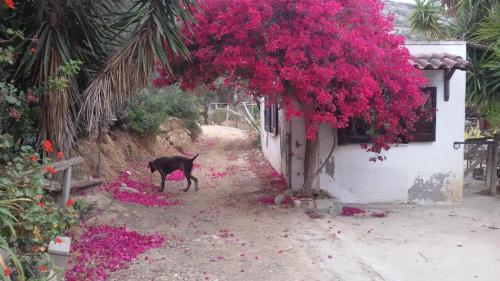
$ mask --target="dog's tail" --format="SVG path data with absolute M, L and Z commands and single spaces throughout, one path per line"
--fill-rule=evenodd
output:
M 191 159 L 190 161 L 192 162 L 198 157 L 199 153 L 197 155 L 192 158 Z

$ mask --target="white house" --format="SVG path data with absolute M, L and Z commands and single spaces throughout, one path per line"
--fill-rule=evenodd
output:
M 361 149 L 359 144 L 364 141 L 362 136 L 354 136 L 341 130 L 333 130 L 329 126 L 320 127 L 317 168 L 324 162 L 332 146 L 332 133 L 336 133 L 338 142 L 332 158 L 323 168 L 313 185 L 317 189 L 323 189 L 337 197 L 344 203 L 381 203 L 386 202 L 431 203 L 453 203 L 461 201 L 463 188 L 463 148 L 455 149 L 452 142 L 464 140 L 465 98 L 465 86 L 466 80 L 465 71 L 470 64 L 462 58 L 466 58 L 466 43 L 461 41 L 416 42 L 405 44 L 412 56 L 410 63 L 424 72 L 427 79 L 427 90 L 434 95 L 433 102 L 437 110 L 434 122 L 419 124 L 417 131 L 421 135 L 413 142 L 392 147 L 384 154 L 388 157 L 385 161 L 369 162 L 370 154 Z M 261 142 L 264 155 L 276 170 L 282 173 L 292 189 L 299 189 L 303 186 L 305 139 L 304 119 L 296 118 L 289 121 L 285 120 L 282 110 L 276 107 L 261 111 Z

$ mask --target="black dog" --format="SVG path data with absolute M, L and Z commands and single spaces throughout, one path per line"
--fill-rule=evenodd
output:
M 160 192 L 164 191 L 165 185 L 165 179 L 167 175 L 178 169 L 182 170 L 187 180 L 188 184 L 187 188 L 183 190 L 184 192 L 188 191 L 191 185 L 191 179 L 195 181 L 195 189 L 198 190 L 198 179 L 191 175 L 193 165 L 193 161 L 197 158 L 199 154 L 198 154 L 192 158 L 188 158 L 180 156 L 168 157 L 164 157 L 158 158 L 148 163 L 148 166 L 153 174 L 157 170 L 159 171 L 161 178 L 161 187 Z

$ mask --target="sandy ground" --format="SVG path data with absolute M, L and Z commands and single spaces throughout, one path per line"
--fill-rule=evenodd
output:
M 196 161 L 202 166 L 192 174 L 200 179 L 200 191 L 179 192 L 186 182 L 167 183 L 167 190 L 174 191 L 185 204 L 176 206 L 150 208 L 118 202 L 98 195 L 101 207 L 111 202 L 111 206 L 91 222 L 123 225 L 142 233 L 161 233 L 168 238 L 163 247 L 151 250 L 132 263 L 129 268 L 111 274 L 110 280 L 353 280 L 500 280 L 500 200 L 475 194 L 467 189 L 463 205 L 457 206 L 432 206 L 392 205 L 374 206 L 390 213 L 384 218 L 325 217 L 312 220 L 299 209 L 271 207 L 257 204 L 256 200 L 262 195 L 259 189 L 259 178 L 249 170 L 248 152 L 251 147 L 251 142 L 243 131 L 227 127 L 215 126 L 204 126 L 201 143 L 194 149 L 201 154 Z M 222 171 L 230 166 L 236 172 L 214 180 L 206 174 L 210 171 Z
M 151 250 L 144 254 L 127 269 L 112 273 L 109 280 L 332 280 L 331 276 L 321 270 L 321 257 L 316 256 L 303 240 L 319 238 L 323 233 L 317 229 L 316 222 L 308 218 L 301 210 L 269 207 L 255 202 L 263 196 L 259 189 L 259 179 L 248 167 L 247 153 L 252 144 L 245 132 L 228 127 L 214 126 L 205 126 L 199 146 L 193 149 L 201 154 L 196 161 L 202 166 L 192 173 L 200 180 L 199 191 L 180 192 L 187 182 L 167 182 L 166 191 L 174 191 L 184 204 L 177 206 L 147 208 L 137 205 L 115 202 L 92 222 L 98 224 L 126 225 L 128 229 L 144 233 L 160 233 L 169 238 L 163 247 Z M 223 171 L 230 166 L 237 172 L 213 180 L 208 174 L 210 169 L 217 172 Z M 108 205 L 101 196 L 100 206 Z M 159 183 L 159 176 L 155 174 L 155 180 Z
M 332 267 L 336 267 L 335 272 L 343 280 L 405 280 L 409 281 L 432 280 L 478 280 L 491 281 L 500 280 L 500 199 L 482 195 L 484 187 L 481 183 L 472 181 L 465 185 L 463 204 L 454 206 L 388 205 L 368 206 L 383 209 L 389 212 L 388 217 L 379 219 L 339 217 L 335 219 L 335 226 L 343 230 L 339 238 L 342 243 L 320 243 L 315 247 L 321 253 L 322 251 L 331 252 L 337 249 L 357 265 L 347 262 L 342 255 L 335 255 L 327 263 Z M 317 221 L 325 228 L 329 225 L 323 221 Z

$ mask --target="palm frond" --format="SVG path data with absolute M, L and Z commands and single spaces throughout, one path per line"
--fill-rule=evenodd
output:
M 14 78 L 19 84 L 36 86 L 41 89 L 41 112 L 39 140 L 51 139 L 60 150 L 67 152 L 74 146 L 76 138 L 76 120 L 80 88 L 85 86 L 88 80 L 102 67 L 103 63 L 109 52 L 107 37 L 112 32 L 106 27 L 105 18 L 105 12 L 115 6 L 117 1 L 86 1 L 43 0 L 39 1 L 25 1 L 14 11 L 12 22 L 23 21 L 22 27 L 27 25 L 26 36 L 35 39 L 21 41 L 16 49 L 22 56 L 18 62 Z M 47 84 L 50 78 L 57 74 L 61 66 L 73 60 L 83 61 L 82 73 L 76 77 L 70 77 L 67 87 L 56 89 L 48 88 Z
M 441 7 L 435 1 L 429 0 L 416 0 L 416 5 L 415 9 L 411 14 L 409 18 L 410 25 L 414 33 L 421 35 L 427 39 L 437 39 L 441 38 L 446 35 L 445 29 L 442 23 L 443 20 L 441 16 Z
M 468 105 L 474 107 L 479 111 L 483 111 L 488 108 L 489 104 L 496 100 L 496 101 L 500 100 L 500 64 L 498 63 L 500 60 L 500 49 L 493 51 L 484 51 L 472 50 L 468 52 L 468 58 L 471 62 L 473 67 L 468 73 L 467 80 L 467 93 L 466 100 Z
M 195 3 L 191 1 L 153 0 L 155 1 L 141 0 L 132 5 L 128 13 L 124 13 L 120 19 L 112 26 L 120 32 L 126 32 L 128 27 L 134 27 L 126 44 L 119 52 L 110 59 L 104 71 L 95 78 L 84 93 L 84 99 L 80 115 L 83 126 L 88 133 L 100 127 L 108 125 L 114 115 L 115 111 L 123 102 L 125 97 L 138 93 L 141 88 L 145 87 L 154 70 L 155 62 L 159 61 L 166 69 L 170 69 L 165 47 L 169 48 L 172 53 L 188 58 L 190 53 L 183 42 L 179 29 L 179 21 L 188 24 L 193 20 L 192 9 L 196 7 Z

